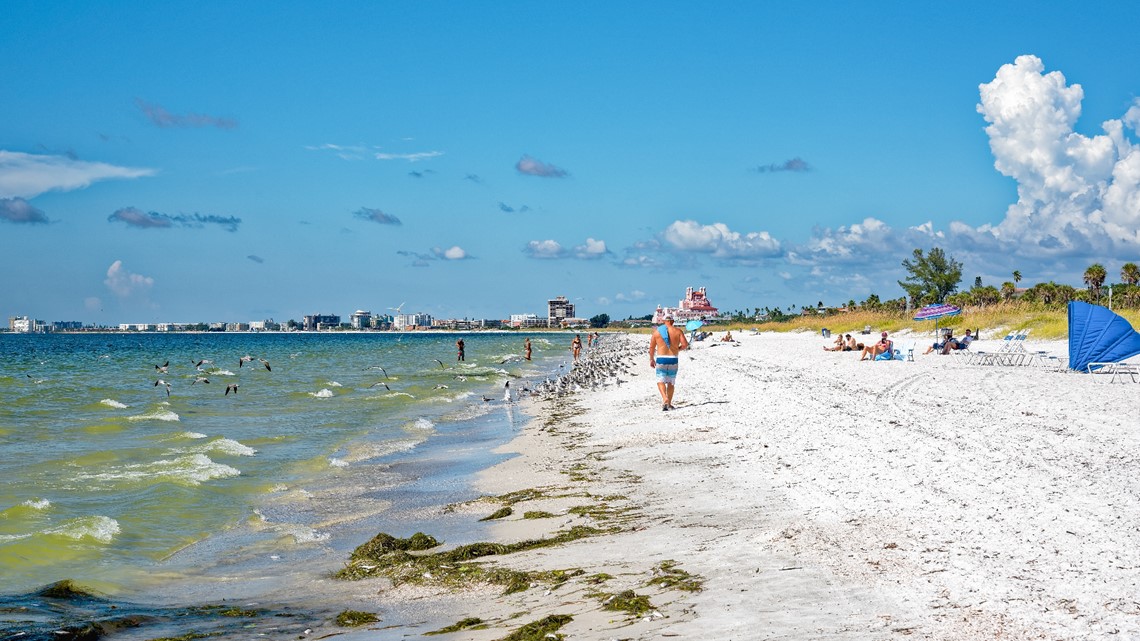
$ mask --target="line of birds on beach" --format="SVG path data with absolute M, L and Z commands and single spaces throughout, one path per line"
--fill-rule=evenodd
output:
M 590 350 L 583 358 L 572 363 L 563 363 L 558 366 L 558 373 L 535 384 L 528 380 L 512 387 L 510 381 L 505 382 L 503 401 L 510 402 L 527 395 L 542 399 L 562 396 L 581 391 L 594 390 L 624 383 L 632 376 L 638 376 L 632 370 L 634 359 L 641 349 L 625 342 L 607 344 L 607 349 Z M 210 373 L 219 371 L 212 368 L 214 361 L 208 358 L 189 359 L 196 372 L 189 385 L 211 384 Z M 171 361 L 167 360 L 153 366 L 156 377 L 152 387 L 162 387 L 169 398 L 173 385 L 162 376 L 170 376 Z M 385 377 L 368 385 L 367 389 L 382 387 L 390 393 L 393 389 L 387 382 L 394 380 L 381 364 L 364 367 L 363 371 L 377 371 Z M 268 373 L 274 371 L 268 359 L 247 355 L 238 358 L 238 368 L 257 360 Z M 223 396 L 238 395 L 239 383 L 233 382 L 226 385 Z M 454 374 L 455 381 L 462 382 L 468 381 L 468 374 Z M 436 390 L 449 390 L 448 384 L 438 383 L 432 388 Z M 448 369 L 447 365 L 439 359 L 432 359 L 442 369 Z M 491 402 L 495 399 L 484 394 L 480 399 L 485 402 Z M 508 362 L 512 358 L 506 358 L 500 364 Z

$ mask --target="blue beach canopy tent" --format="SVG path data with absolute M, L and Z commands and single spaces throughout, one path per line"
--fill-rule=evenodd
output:
M 1113 363 L 1122 361 L 1140 353 L 1140 335 L 1127 320 L 1102 306 L 1075 301 L 1068 304 L 1069 357 L 1068 365 L 1072 370 L 1087 371 L 1089 363 Z

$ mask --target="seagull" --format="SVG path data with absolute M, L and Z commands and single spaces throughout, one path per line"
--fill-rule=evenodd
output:
M 240 357 L 239 360 L 239 369 L 244 363 L 245 362 L 251 362 L 255 358 L 249 355 L 245 355 L 247 356 Z
M 439 384 L 435 386 L 434 389 L 448 389 L 450 388 L 446 385 L 442 384 Z
M 167 360 L 162 366 L 156 365 L 155 366 L 156 373 L 160 373 L 164 374 L 168 372 L 169 361 Z
M 267 371 L 271 371 L 271 368 L 269 363 L 267 360 L 259 358 L 258 360 L 263 364 Z
M 171 385 L 162 379 L 157 379 L 154 384 L 155 387 L 161 385 L 165 386 L 166 392 L 169 398 L 171 391 Z
M 211 383 L 210 382 L 207 377 L 196 377 L 194 381 L 190 384 L 192 385 L 199 382 L 207 384 Z
M 441 368 L 445 368 L 446 367 L 443 362 L 438 359 L 434 359 L 436 362 L 440 364 Z
M 390 378 L 382 366 L 375 365 L 364 369 L 368 370 L 379 369 L 385 376 L 386 378 Z
M 379 381 L 379 382 L 374 383 L 368 387 L 370 388 L 374 387 L 378 385 L 382 385 L 384 386 L 386 390 L 391 391 L 389 386 L 385 383 L 383 381 Z
M 213 361 L 208 359 L 201 359 L 194 363 L 195 368 L 200 370 L 203 364 L 213 364 Z M 193 360 L 190 362 L 194 362 Z
M 238 384 L 235 383 L 227 385 L 224 395 L 228 395 L 232 389 L 236 396 L 238 389 Z

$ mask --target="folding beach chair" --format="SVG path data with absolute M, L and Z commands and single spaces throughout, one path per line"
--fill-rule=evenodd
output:
M 989 361 L 994 358 L 995 354 L 1000 353 L 1006 350 L 1016 334 L 1016 331 L 1011 331 L 1004 337 L 996 350 L 992 351 L 978 350 L 979 351 L 965 350 L 964 356 L 966 364 L 990 364 Z

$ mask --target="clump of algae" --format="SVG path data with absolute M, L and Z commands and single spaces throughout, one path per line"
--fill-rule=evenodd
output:
M 544 641 L 547 639 L 562 640 L 566 637 L 556 631 L 574 619 L 572 616 L 555 614 L 527 624 L 503 638 L 499 641 Z
M 483 521 L 495 520 L 504 518 L 513 514 L 513 509 L 509 506 L 504 506 L 492 514 L 478 520 Z
M 567 577 L 580 575 L 582 570 L 559 570 L 547 572 L 526 572 L 504 568 L 488 567 L 474 561 L 485 557 L 496 556 L 557 545 L 590 536 L 612 532 L 583 526 L 577 526 L 568 530 L 562 531 L 549 538 L 527 540 L 509 544 L 479 542 L 436 553 L 412 554 L 398 547 L 378 556 L 365 556 L 354 553 L 347 565 L 335 574 L 337 578 L 355 580 L 376 576 L 386 577 L 396 585 L 404 583 L 441 585 L 455 590 L 477 583 L 488 583 L 504 586 L 505 593 L 522 591 L 539 582 L 560 585 Z
M 351 610 L 344 610 L 336 616 L 335 621 L 336 625 L 343 627 L 357 627 L 380 621 L 380 618 L 374 613 Z
M 637 594 L 632 590 L 626 590 L 614 595 L 607 595 L 603 602 L 603 609 L 610 611 L 620 611 L 628 613 L 631 617 L 639 617 L 654 609 L 647 596 Z
M 481 619 L 474 617 L 469 617 L 461 620 L 453 624 L 437 630 L 423 633 L 425 636 L 445 634 L 466 630 L 478 630 L 487 629 L 488 627 Z
M 703 579 L 678 568 L 676 562 L 672 560 L 667 560 L 660 563 L 653 571 L 658 575 L 648 581 L 646 585 L 659 585 L 669 589 L 673 589 L 692 592 L 697 592 L 703 590 Z

